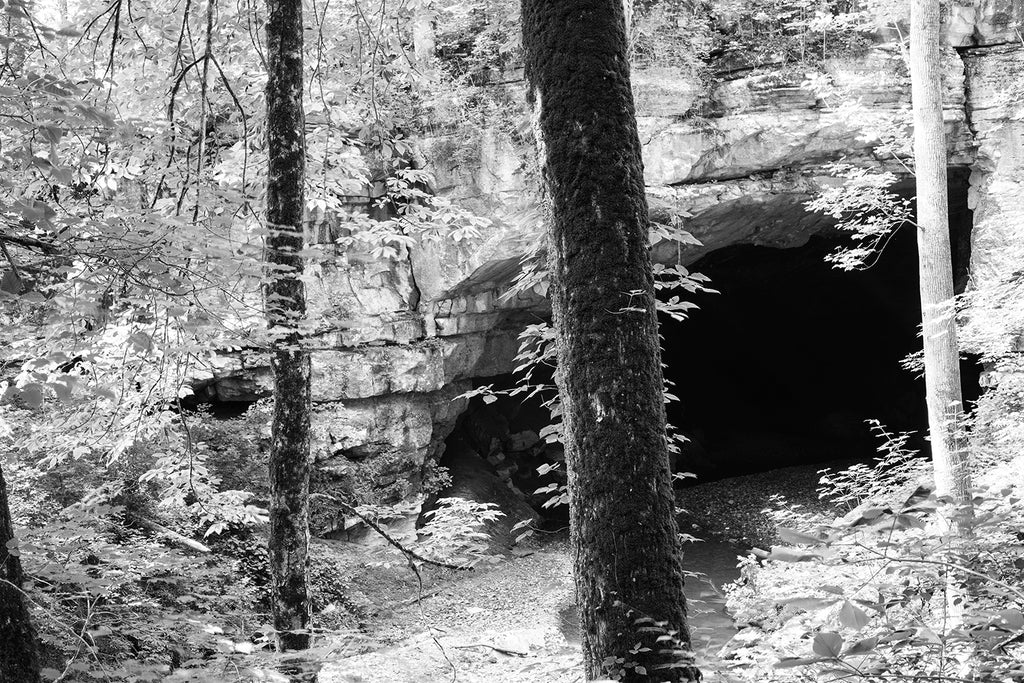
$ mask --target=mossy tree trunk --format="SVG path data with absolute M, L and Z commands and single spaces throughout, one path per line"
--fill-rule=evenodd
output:
M 11 543 L 14 536 L 6 484 L 2 469 L 0 467 L 0 683 L 37 683 L 40 679 L 40 669 L 37 640 L 25 598 L 21 591 L 25 579 L 19 557 L 11 552 Z
M 558 357 L 558 382 L 563 405 L 574 566 L 587 677 L 642 681 L 680 681 L 697 677 L 690 654 L 681 563 L 665 431 L 665 411 L 653 279 L 648 248 L 649 223 L 641 155 L 629 77 L 624 10 L 622 0 L 522 0 L 528 91 L 535 111 L 545 182 L 552 212 L 549 241 L 553 305 Z
M 270 471 L 271 504 L 269 549 L 274 623 L 282 649 L 306 649 L 309 644 L 310 601 L 308 587 L 310 415 L 310 358 L 300 330 L 306 309 L 305 290 L 302 281 L 305 147 L 303 101 L 303 32 L 301 0 L 268 0 L 267 46 L 268 80 L 266 88 L 268 154 L 266 259 L 269 265 L 265 296 L 267 321 L 273 340 L 271 362 L 275 385 Z
M 972 516 L 971 480 L 964 428 L 950 243 L 947 186 L 947 153 L 942 112 L 942 62 L 940 48 L 940 0 L 911 0 L 910 60 L 914 122 L 914 151 L 917 194 L 917 229 L 925 373 L 931 451 L 937 495 L 951 497 L 961 510 L 957 520 L 966 521 Z

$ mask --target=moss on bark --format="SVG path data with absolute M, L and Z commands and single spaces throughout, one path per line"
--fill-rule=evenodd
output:
M 690 655 L 682 572 L 667 449 L 654 288 L 648 246 L 648 221 L 641 154 L 630 84 L 623 4 L 618 0 L 523 0 L 524 43 L 530 94 L 537 116 L 546 185 L 551 201 L 550 260 L 553 279 L 552 297 L 558 350 L 558 379 L 564 410 L 574 564 L 588 678 L 617 677 L 625 681 L 679 681 L 697 677 Z
M 270 482 L 271 494 L 269 546 L 274 624 L 284 649 L 305 649 L 309 644 L 310 601 L 307 576 L 309 535 L 310 357 L 298 327 L 306 312 L 304 283 L 299 279 L 303 270 L 303 190 L 305 153 L 303 100 L 303 32 L 301 0 L 268 0 L 267 49 L 267 137 L 269 161 L 267 188 L 267 260 L 270 265 L 265 293 L 267 321 L 275 342 L 271 362 L 275 383 L 275 397 L 270 458 Z
M 11 553 L 8 545 L 14 537 L 5 479 L 0 467 L 0 683 L 34 683 L 40 680 L 40 667 L 36 635 L 21 587 L 24 582 L 24 575 L 19 556 Z

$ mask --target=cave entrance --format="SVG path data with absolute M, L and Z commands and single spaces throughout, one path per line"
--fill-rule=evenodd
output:
M 903 359 L 920 348 L 918 333 L 920 318 L 915 234 L 906 227 L 895 234 L 875 265 L 863 271 L 841 272 L 824 260 L 840 243 L 840 237 L 813 236 L 803 247 L 784 249 L 739 245 L 716 250 L 691 267 L 709 277 L 718 294 L 700 294 L 692 299 L 701 307 L 684 322 L 662 320 L 665 372 L 680 400 L 668 405 L 668 420 L 691 439 L 676 462 L 676 469 L 696 473 L 700 482 L 790 466 L 870 460 L 880 442 L 865 420 L 876 419 L 893 431 L 916 431 L 911 445 L 926 454 L 927 419 L 923 379 L 900 366 Z M 961 362 L 964 396 L 968 409 L 979 394 L 979 366 L 969 359 Z M 954 226 L 954 268 L 962 282 L 967 260 L 958 224 Z
M 665 375 L 679 401 L 667 405 L 668 420 L 691 440 L 673 463 L 674 471 L 695 473 L 699 483 L 796 466 L 841 467 L 874 459 L 881 441 L 866 420 L 877 420 L 892 432 L 915 432 L 908 446 L 928 455 L 924 380 L 902 366 L 902 361 L 922 347 L 919 337 L 920 313 L 916 236 L 910 226 L 897 230 L 871 268 L 852 272 L 837 271 L 824 258 L 850 239 L 825 225 L 801 246 L 784 248 L 732 244 L 709 253 L 689 267 L 710 277 L 717 294 L 698 294 L 688 297 L 700 307 L 684 322 L 661 318 Z M 550 416 L 535 398 L 522 403 L 521 396 L 502 396 L 488 401 L 475 397 L 448 440 L 441 464 L 454 472 L 485 470 L 552 522 L 564 524 L 564 506 L 541 507 L 565 481 L 562 448 L 543 439 Z M 959 293 L 967 285 L 972 217 L 967 205 L 967 173 L 962 169 L 950 168 L 950 228 L 955 286 Z M 979 396 L 980 365 L 969 356 L 961 362 L 962 390 L 968 411 Z M 476 378 L 476 384 L 507 390 L 516 384 L 512 376 Z M 750 216 L 750 221 L 773 220 L 769 206 L 762 214 Z M 906 182 L 895 189 L 907 195 L 913 190 Z

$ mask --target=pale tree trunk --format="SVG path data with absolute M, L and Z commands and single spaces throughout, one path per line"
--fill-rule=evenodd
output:
M 431 0 L 421 0 L 416 6 L 414 11 L 412 31 L 415 62 L 421 68 L 428 68 L 433 59 L 436 45 L 435 25 L 436 13 Z
M 950 496 L 960 511 L 954 518 L 967 523 L 972 513 L 971 479 L 963 420 L 963 415 L 949 230 L 947 183 L 947 156 L 942 110 L 942 64 L 940 48 L 939 0 L 911 0 L 910 62 L 914 121 L 914 150 L 917 193 L 917 228 L 925 374 L 931 449 L 937 496 Z
M 24 596 L 21 591 L 25 579 L 19 557 L 11 552 L 10 544 L 14 536 L 5 480 L 0 467 L 0 683 L 37 683 L 40 679 L 40 668 L 36 635 Z
M 690 655 L 680 550 L 666 440 L 660 351 L 648 238 L 649 227 L 641 154 L 629 77 L 623 1 L 619 0 L 522 0 L 528 92 L 535 110 L 546 187 L 551 201 L 550 258 L 559 388 L 563 406 L 574 568 L 587 679 L 612 678 L 628 682 L 679 681 L 698 677 Z
M 303 234 L 305 150 L 303 100 L 303 43 L 302 0 L 268 0 L 267 46 L 268 80 L 266 88 L 268 157 L 266 261 L 270 264 L 265 292 L 267 321 L 273 340 L 271 362 L 275 385 L 270 471 L 271 504 L 269 549 L 274 623 L 282 649 L 306 649 L 309 644 L 310 601 L 308 588 L 310 413 L 310 358 L 300 330 L 306 309 L 305 290 L 300 277 L 303 272 Z
M 627 54 L 632 57 L 632 49 L 634 45 L 634 8 L 634 0 L 622 0 L 624 15 L 624 21 L 626 29 L 627 43 Z

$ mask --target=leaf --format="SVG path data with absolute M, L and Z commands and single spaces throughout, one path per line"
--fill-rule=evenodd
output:
M 903 629 L 901 630 L 895 631 L 884 637 L 879 641 L 884 643 L 897 642 L 902 642 L 908 640 L 914 635 L 915 631 L 911 629 Z
M 774 664 L 774 668 L 781 669 L 792 668 L 809 665 L 822 661 L 818 658 L 802 658 L 791 657 L 787 658 L 783 658 Z
M 839 621 L 844 626 L 856 630 L 861 630 L 869 623 L 870 618 L 865 611 L 856 606 L 847 599 L 839 611 Z
M 781 605 L 790 606 L 803 611 L 811 611 L 823 608 L 835 604 L 838 600 L 825 598 L 809 597 L 795 597 L 781 601 Z
M 860 519 L 867 520 L 873 520 L 887 513 L 891 513 L 890 508 L 875 507 L 871 508 L 867 508 L 861 511 L 860 515 Z
M 489 395 L 482 395 L 482 399 L 485 404 L 491 404 L 495 403 L 498 399 L 496 396 L 487 394 Z
M 74 387 L 76 383 L 76 377 L 69 375 L 63 375 L 63 376 L 47 384 L 52 389 L 59 400 L 63 402 L 70 401 Z
M 849 678 L 854 678 L 858 676 L 857 673 L 848 669 L 838 668 L 829 668 L 827 669 L 819 670 L 818 673 L 819 678 L 823 678 L 827 676 L 832 676 L 832 678 L 826 680 L 833 681 Z
M 514 531 L 518 531 L 518 530 L 528 526 L 533 523 L 534 519 L 533 517 L 529 517 L 518 522 L 509 530 Z
M 791 528 L 779 527 L 777 531 L 780 539 L 787 544 L 800 545 L 820 545 L 823 541 L 818 537 L 803 533 Z
M 999 621 L 1001 625 L 1011 630 L 1015 631 L 1024 629 L 1024 616 L 1020 609 L 1012 608 L 999 611 Z
M 804 551 L 793 548 L 781 546 L 773 546 L 767 559 L 785 562 L 799 562 L 818 559 L 821 557 L 820 554 L 810 551 Z
M 31 383 L 21 387 L 21 397 L 30 408 L 38 408 L 43 402 L 43 393 L 42 388 L 39 384 Z
M 116 401 L 116 394 L 111 390 L 107 388 L 103 387 L 93 387 L 89 389 L 93 394 L 100 398 L 103 398 L 112 401 Z
M 820 632 L 815 637 L 813 641 L 812 648 L 815 653 L 822 657 L 831 658 L 838 658 L 842 650 L 844 640 L 840 634 L 832 632 Z
M 925 529 L 926 525 L 921 519 L 914 515 L 904 514 L 898 514 L 896 517 L 896 524 L 898 528 L 905 529 L 914 528 L 921 529 Z
M 153 343 L 151 337 L 144 332 L 139 331 L 133 334 L 128 337 L 128 341 L 139 351 L 144 352 L 150 351 L 153 347 Z
M 851 645 L 844 654 L 847 655 L 862 655 L 872 652 L 876 647 L 879 641 L 878 637 L 870 637 L 858 641 Z

